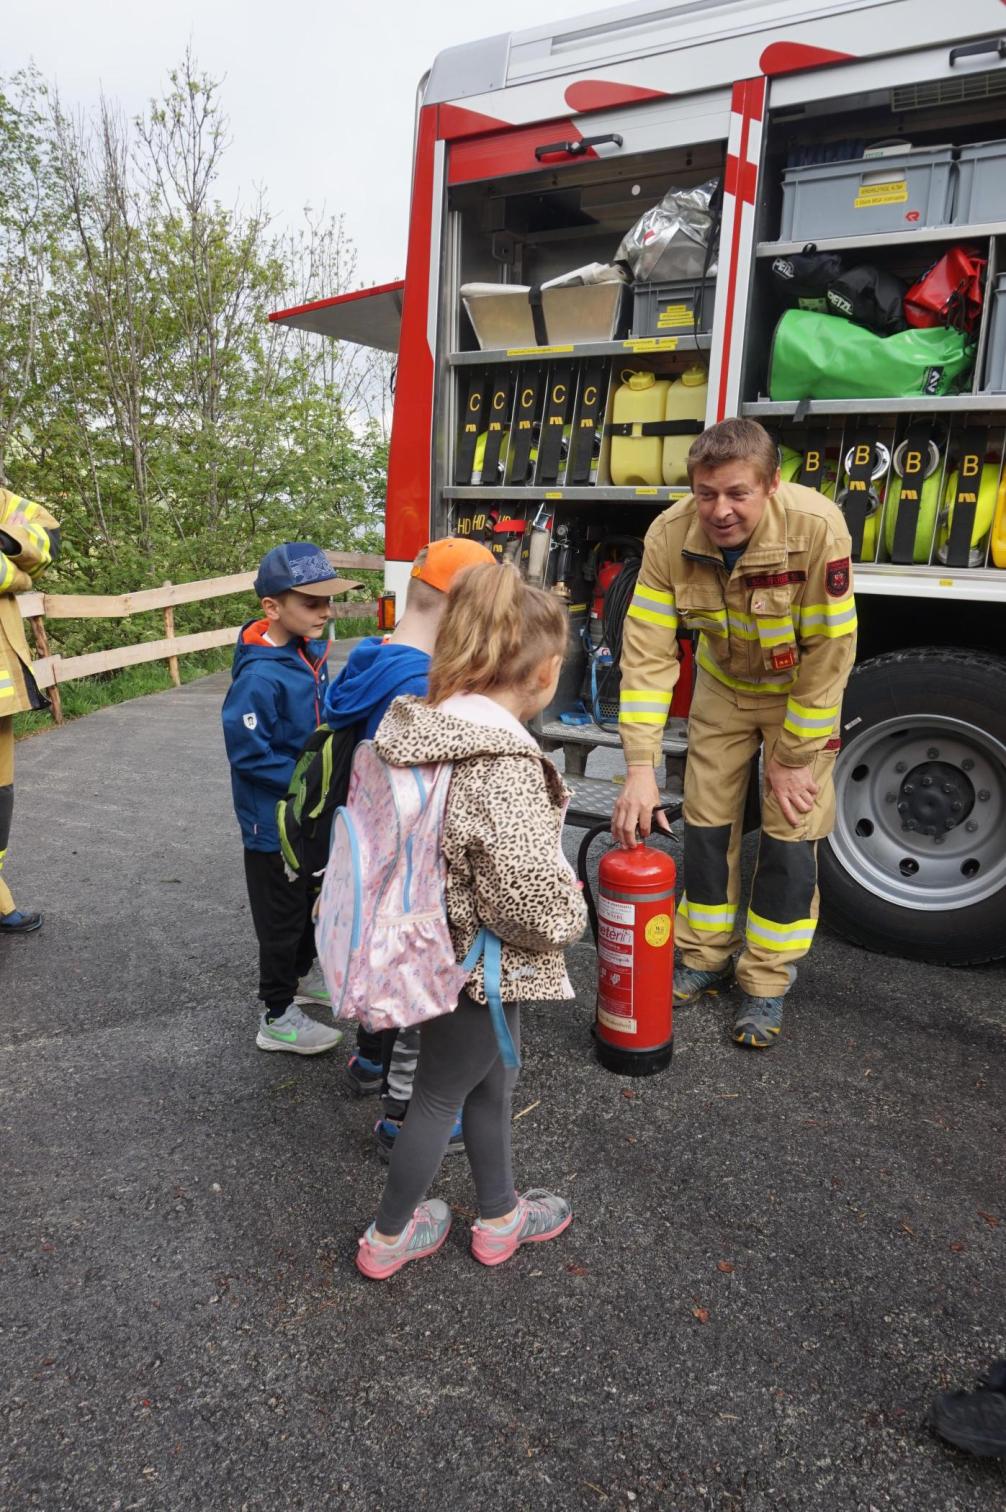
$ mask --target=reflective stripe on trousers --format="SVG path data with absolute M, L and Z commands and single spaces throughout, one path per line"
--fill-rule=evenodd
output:
M 752 759 L 763 742 L 766 756 L 770 756 L 786 715 L 785 700 L 769 701 L 764 709 L 740 709 L 730 691 L 700 679 L 691 710 L 685 782 L 684 896 L 678 912 L 676 938 L 686 965 L 700 969 L 720 969 L 743 942 L 736 969 L 740 987 L 753 996 L 784 995 L 793 977 L 789 968 L 805 956 L 812 942 L 818 914 L 816 841 L 830 830 L 834 812 L 833 753 L 821 753 L 811 766 L 820 791 L 811 814 L 795 829 L 784 818 L 773 795 L 762 795 L 762 831 L 748 912 L 740 908 L 740 873 L 741 825 Z

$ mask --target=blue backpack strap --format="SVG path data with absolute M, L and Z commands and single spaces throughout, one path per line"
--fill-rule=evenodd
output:
M 474 970 L 480 959 L 484 958 L 484 983 L 488 1007 L 503 1063 L 509 1069 L 519 1069 L 521 1062 L 503 1012 L 501 997 L 501 941 L 498 936 L 483 927 L 479 931 L 462 965 L 469 972 Z

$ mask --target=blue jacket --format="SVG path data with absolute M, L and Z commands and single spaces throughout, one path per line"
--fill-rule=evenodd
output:
M 379 637 L 369 637 L 354 649 L 341 672 L 328 688 L 324 708 L 324 721 L 337 730 L 353 724 L 363 724 L 361 738 L 372 738 L 391 702 L 400 695 L 409 694 L 423 696 L 427 693 L 430 661 L 429 654 L 410 646 L 384 641 Z
M 232 668 L 232 682 L 223 704 L 222 717 L 225 742 L 231 769 L 233 800 L 246 850 L 278 853 L 280 846 L 275 819 L 276 802 L 284 796 L 298 758 L 322 718 L 323 699 L 328 685 L 327 642 L 294 640 L 281 647 L 272 647 L 263 638 L 268 623 L 263 620 L 246 623 L 238 638 Z

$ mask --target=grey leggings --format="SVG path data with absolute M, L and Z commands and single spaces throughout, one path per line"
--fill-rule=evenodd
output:
M 376 1218 L 376 1229 L 387 1235 L 398 1235 L 406 1226 L 439 1169 L 459 1105 L 463 1107 L 463 1126 L 466 1151 L 475 1182 L 480 1217 L 499 1218 L 515 1207 L 511 1146 L 511 1100 L 518 1073 L 503 1066 L 488 1009 L 462 993 L 455 1011 L 422 1025 L 419 1062 L 408 1114 L 395 1141 L 388 1178 Z M 505 1018 L 518 1051 L 520 1044 L 519 1004 L 504 1005 Z

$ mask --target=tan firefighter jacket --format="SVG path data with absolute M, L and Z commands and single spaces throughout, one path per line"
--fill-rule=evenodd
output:
M 837 730 L 843 691 L 854 661 L 857 623 L 851 571 L 851 543 L 841 511 L 817 491 L 787 482 L 770 495 L 763 514 L 745 550 L 729 574 L 718 548 L 711 544 L 702 527 L 693 496 L 676 503 L 657 518 L 646 535 L 643 562 L 625 624 L 621 661 L 620 732 L 628 764 L 659 763 L 662 735 L 679 669 L 676 634 L 697 631 L 698 680 L 709 679 L 731 691 L 740 708 L 777 710 L 783 724 L 774 754 L 784 766 L 803 767 L 832 740 Z
M 35 580 L 53 560 L 58 548 L 59 531 L 57 521 L 39 504 L 0 488 L 0 717 L 45 705 L 29 670 L 31 660 L 20 610 L 14 595 L 32 590 Z

